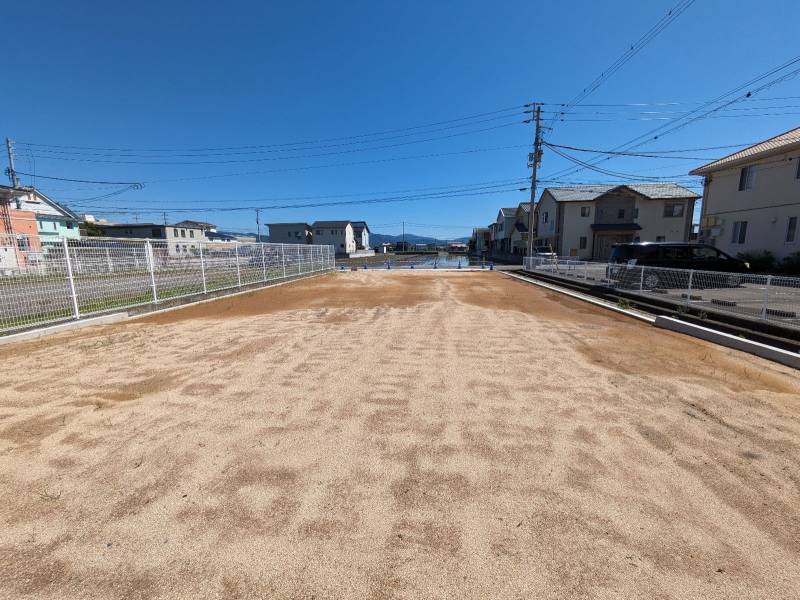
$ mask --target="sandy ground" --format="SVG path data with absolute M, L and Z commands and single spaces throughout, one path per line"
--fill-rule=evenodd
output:
M 800 578 L 800 377 L 787 368 L 635 322 L 494 273 L 369 272 L 335 274 L 118 325 L 85 330 L 0 348 L 0 598 L 34 598 L 797 598 Z

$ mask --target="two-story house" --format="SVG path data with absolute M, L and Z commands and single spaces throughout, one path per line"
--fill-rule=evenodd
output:
M 523 202 L 518 205 L 515 211 L 514 223 L 511 232 L 510 239 L 511 253 L 524 256 L 527 252 L 530 202 Z
M 204 229 L 196 225 L 192 226 L 167 225 L 150 223 L 124 223 L 120 224 L 102 223 L 97 223 L 96 227 L 101 236 L 105 237 L 131 239 L 149 239 L 162 241 L 166 244 L 156 245 L 156 250 L 165 247 L 169 256 L 178 256 L 200 253 L 200 243 L 207 241 Z
M 315 221 L 312 226 L 313 230 L 313 239 L 315 244 L 328 245 L 333 245 L 337 255 L 345 255 L 356 251 L 356 244 L 352 222 L 348 220 L 341 221 Z
M 312 232 L 312 228 L 309 224 L 302 222 L 294 223 L 272 223 L 268 224 L 269 236 L 269 242 L 274 243 L 301 244 L 311 244 L 313 239 Z
M 800 251 L 800 153 L 800 128 L 796 128 L 695 169 L 690 174 L 704 176 L 704 190 L 700 224 L 699 239 L 735 256 L 739 253 L 769 251 L 778 259 Z
M 514 229 L 517 207 L 512 207 L 508 208 L 500 208 L 495 223 L 493 254 L 512 254 L 512 244 L 511 237 Z
M 353 221 L 352 223 L 354 239 L 356 243 L 356 249 L 359 250 L 370 249 L 369 236 L 370 232 L 367 223 L 364 221 Z
M 70 210 L 33 187 L 16 187 L 0 186 L 0 269 L 14 269 L 24 267 L 41 256 L 43 242 L 50 240 L 54 242 L 66 238 L 80 238 L 79 217 Z
M 689 241 L 694 203 L 699 195 L 675 183 L 647 183 L 641 184 L 586 185 L 557 188 L 545 188 L 537 204 L 537 246 L 550 246 L 558 255 L 590 260 L 607 260 L 614 244 L 637 241 Z

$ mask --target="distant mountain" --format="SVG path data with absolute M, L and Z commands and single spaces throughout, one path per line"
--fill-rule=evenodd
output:
M 406 233 L 404 238 L 403 235 L 390 235 L 370 233 L 370 245 L 373 247 L 378 246 L 386 242 L 391 243 L 396 243 L 405 239 L 406 243 L 415 244 L 446 245 L 449 242 L 462 242 L 467 243 L 470 239 L 468 236 L 444 240 L 431 237 L 417 235 L 412 233 Z
M 467 243 L 470 238 L 469 236 L 450 239 L 440 239 L 432 237 L 423 236 L 411 233 L 406 233 L 404 239 L 402 235 L 389 235 L 374 233 L 370 233 L 370 246 L 373 247 L 380 245 L 385 242 L 394 243 L 404 240 L 410 244 L 418 244 L 445 245 L 449 242 L 462 242 Z M 257 233 L 253 232 L 236 232 L 219 230 L 219 233 L 230 235 L 239 238 L 250 238 L 255 239 Z M 267 242 L 268 236 L 262 232 L 262 240 Z

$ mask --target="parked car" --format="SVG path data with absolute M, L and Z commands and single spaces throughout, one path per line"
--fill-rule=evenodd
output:
M 552 247 L 548 246 L 535 246 L 534 249 L 534 256 L 541 258 L 548 258 L 553 259 L 557 257 L 557 253 L 553 252 Z
M 750 264 L 707 244 L 673 242 L 639 242 L 613 245 L 607 272 L 608 278 L 616 281 L 620 287 L 649 289 L 668 288 L 687 288 L 689 282 L 688 271 L 701 271 L 692 275 L 692 284 L 693 288 L 736 287 L 741 284 L 742 274 L 750 270 Z M 659 267 L 652 269 L 643 269 L 639 267 Z M 719 273 L 729 274 L 724 276 Z

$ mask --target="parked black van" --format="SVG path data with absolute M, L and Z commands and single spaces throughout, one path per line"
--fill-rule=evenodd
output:
M 688 282 L 681 281 L 686 278 L 673 271 L 646 270 L 643 277 L 646 281 L 632 281 L 636 274 L 642 276 L 641 266 L 688 270 L 730 273 L 746 273 L 751 269 L 749 264 L 710 245 L 694 243 L 674 242 L 639 242 L 614 245 L 609 260 L 608 277 L 622 283 L 635 283 L 649 289 L 668 287 L 684 287 Z M 706 287 L 738 286 L 742 279 L 734 274 L 723 278 L 717 276 L 699 274 L 694 285 Z

